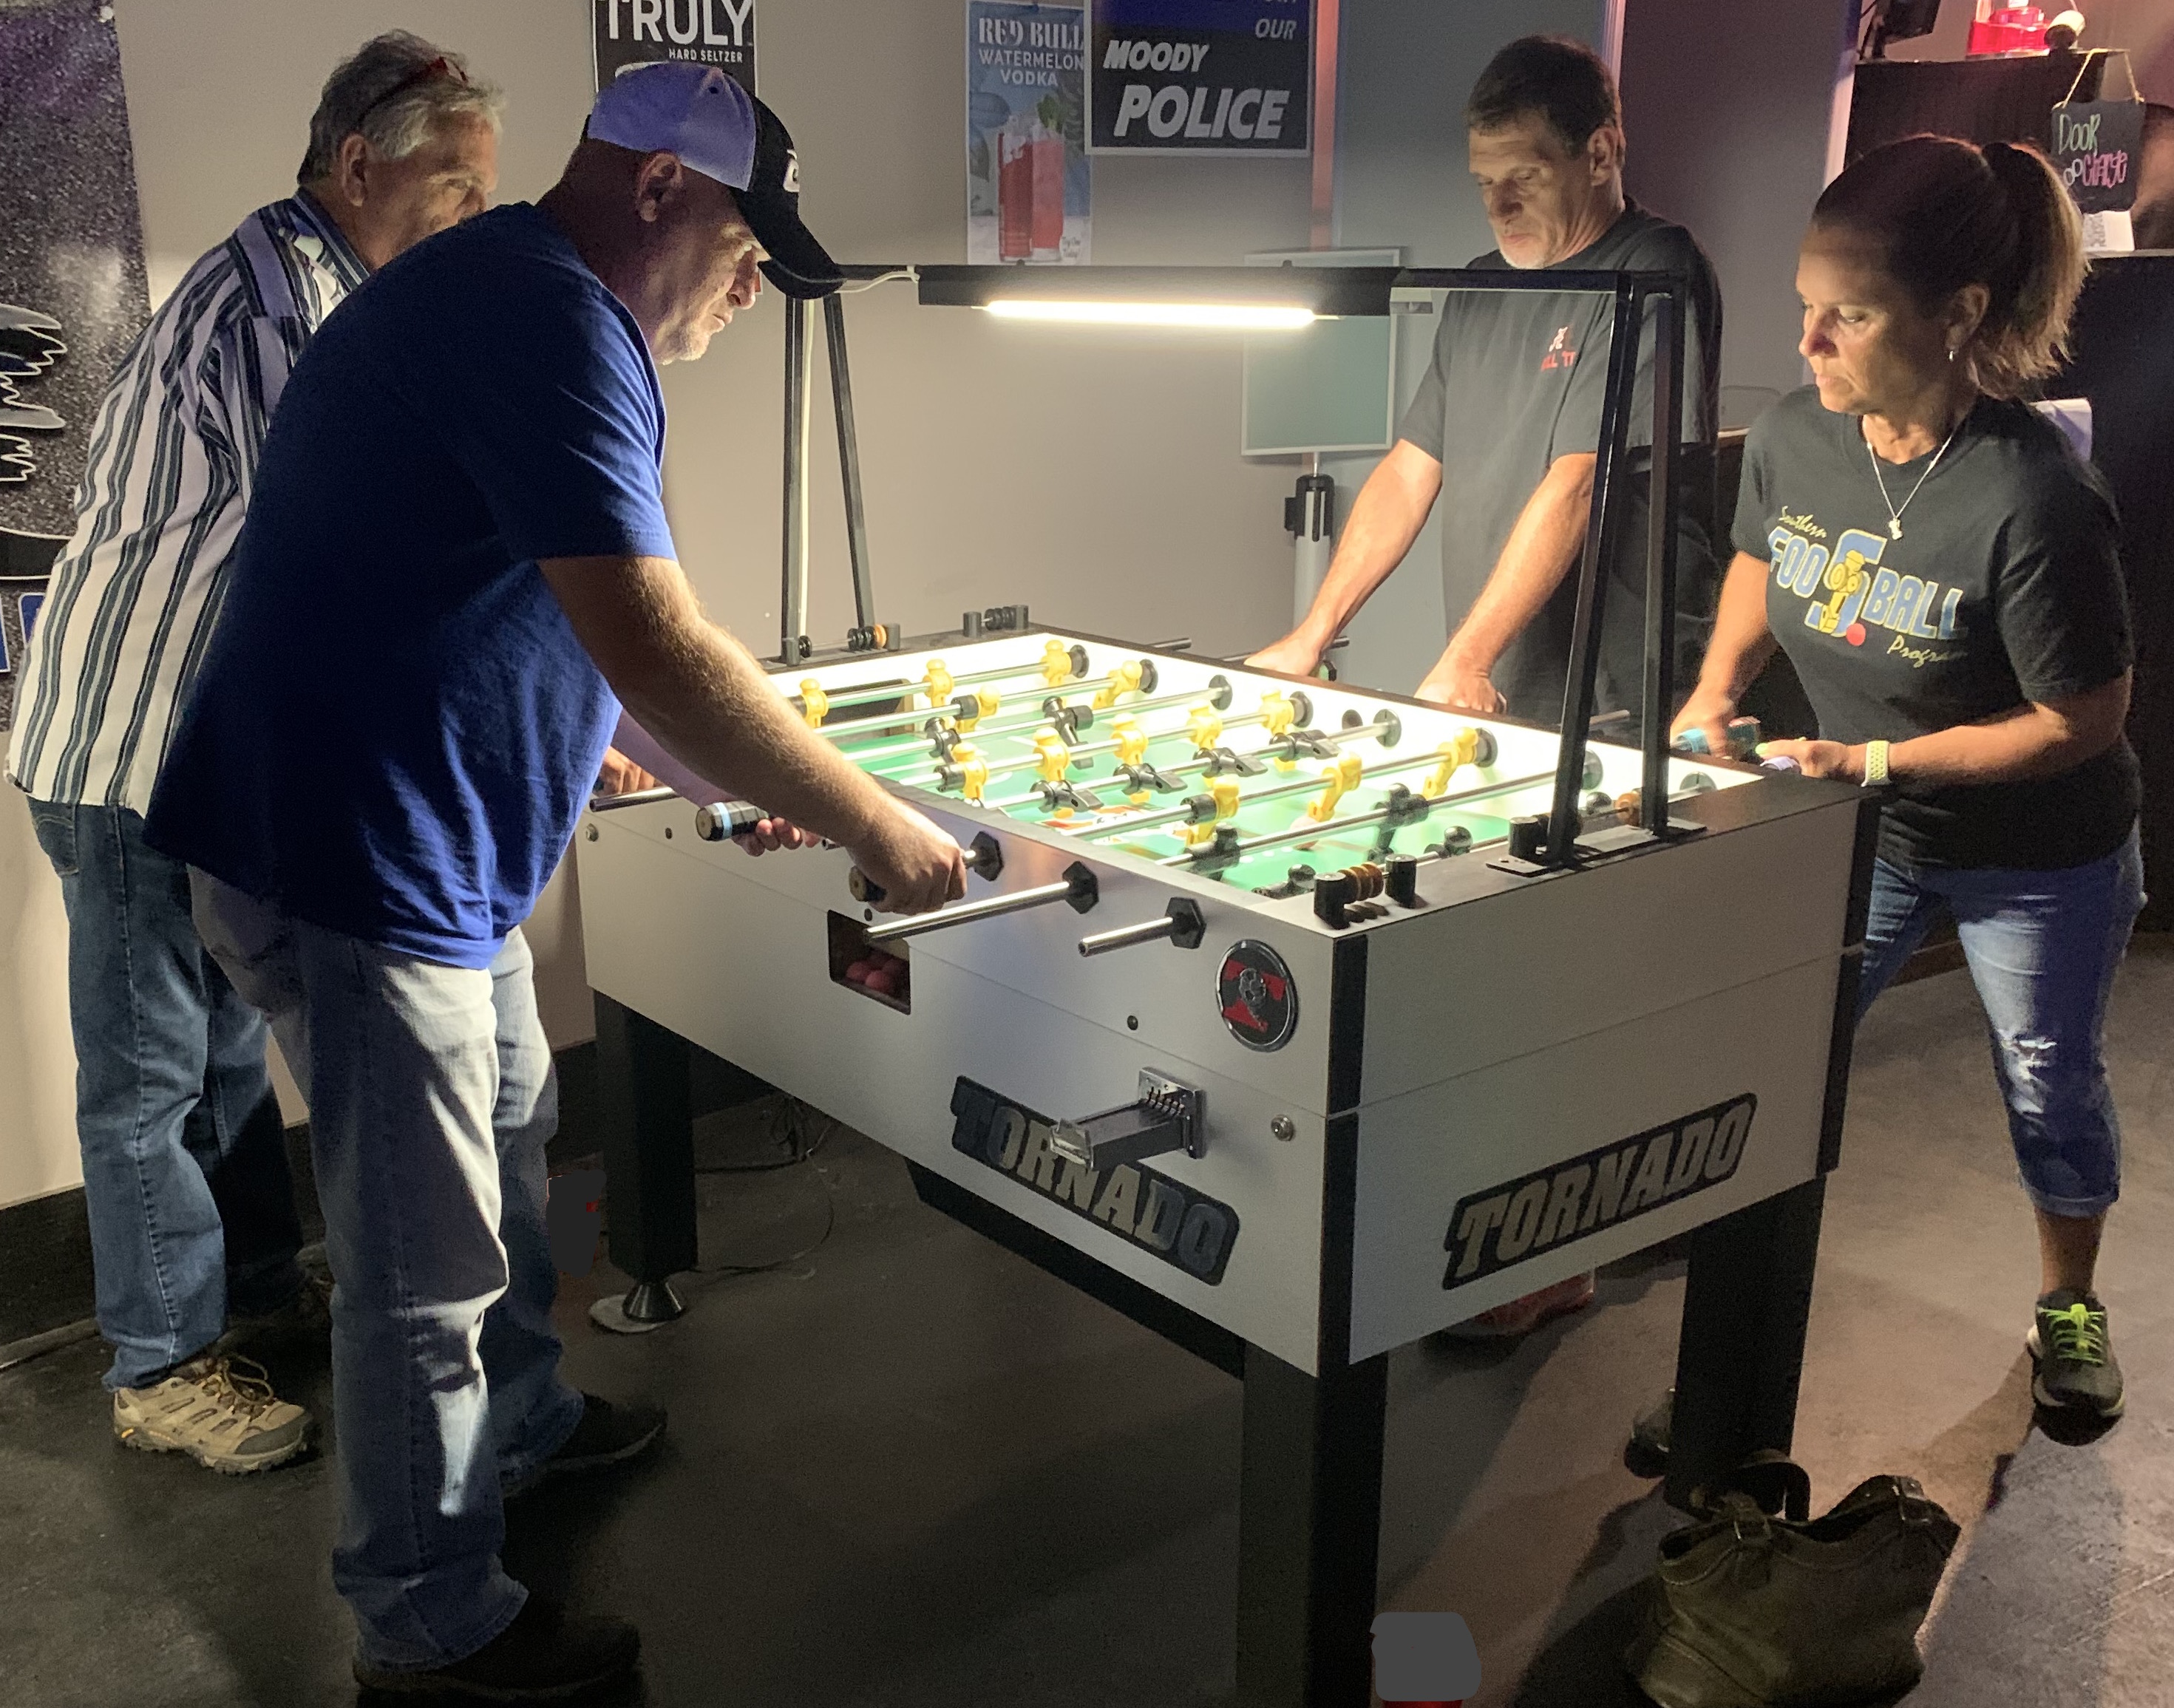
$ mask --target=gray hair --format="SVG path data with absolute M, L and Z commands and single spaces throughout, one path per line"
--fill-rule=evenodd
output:
M 471 115 L 499 127 L 503 94 L 493 85 L 469 79 L 465 58 L 403 30 L 378 35 L 335 68 L 325 84 L 311 122 L 308 149 L 296 176 L 303 185 L 324 178 L 333 170 L 344 138 L 359 132 L 377 154 L 389 159 L 403 159 L 422 145 L 436 126 L 449 118 Z

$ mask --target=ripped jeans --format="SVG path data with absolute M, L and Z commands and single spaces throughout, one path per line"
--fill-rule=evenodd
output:
M 1988 1019 L 1994 1061 L 2022 1184 L 2035 1206 L 2052 1215 L 2085 1219 L 2103 1213 L 2119 1196 L 2120 1137 L 2101 1050 L 2107 995 L 2144 899 L 2139 835 L 2133 829 L 2121 848 L 2099 861 L 2062 869 L 1902 870 L 1883 861 L 1875 862 L 1860 987 L 1858 1021 L 1944 911 L 1954 918 L 1972 979 Z

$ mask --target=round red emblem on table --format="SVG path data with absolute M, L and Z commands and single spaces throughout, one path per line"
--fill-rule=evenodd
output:
M 1217 998 L 1221 1018 L 1232 1035 L 1248 1048 L 1263 1051 L 1279 1049 L 1289 1041 L 1295 1030 L 1298 1013 L 1297 993 L 1287 965 L 1273 949 L 1255 940 L 1242 940 L 1232 945 L 1224 957 L 1218 974 Z

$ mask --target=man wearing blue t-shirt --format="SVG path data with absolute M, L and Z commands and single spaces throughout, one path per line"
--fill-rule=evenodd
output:
M 544 1205 L 554 1092 L 519 926 L 566 846 L 623 704 L 675 759 L 776 813 L 750 841 L 775 847 L 821 835 L 846 846 L 905 911 L 939 905 L 965 888 L 957 846 L 800 725 L 745 651 L 705 619 L 679 565 L 660 492 L 665 419 L 655 364 L 696 357 L 769 278 L 801 298 L 836 289 L 836 268 L 799 220 L 798 159 L 775 116 L 715 69 L 664 63 L 627 73 L 601 95 L 562 181 L 537 204 L 503 207 L 409 252 L 354 294 L 295 368 L 268 440 L 225 606 L 150 806 L 150 840 L 189 864 L 203 939 L 245 997 L 268 1013 L 310 1099 L 316 1170 L 333 1275 L 334 1394 L 345 1512 L 333 1563 L 360 1630 L 355 1673 L 364 1684 L 506 1702 L 552 1698 L 630 1669 L 639 1642 L 631 1625 L 544 1608 L 501 1569 L 502 1489 L 632 1456 L 658 1434 L 662 1412 L 584 1397 L 560 1379 Z

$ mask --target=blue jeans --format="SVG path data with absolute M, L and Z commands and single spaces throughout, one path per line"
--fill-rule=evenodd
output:
M 295 1257 L 302 1241 L 279 1113 L 265 1063 L 266 1028 L 205 951 L 191 918 L 187 869 L 144 844 L 141 817 L 128 808 L 31 802 L 36 837 L 60 879 L 68 929 L 69 1002 L 77 1063 L 77 1114 L 99 1324 L 115 1355 L 104 1379 L 108 1389 L 145 1385 L 217 1341 L 235 1314 L 262 1313 L 293 1297 L 303 1281 Z
M 343 1512 L 333 1555 L 333 1582 L 356 1613 L 362 1660 L 375 1669 L 422 1669 L 447 1664 L 481 1648 L 512 1621 L 527 1595 L 501 1569 L 501 1480 L 523 1476 L 561 1446 L 581 1419 L 583 1400 L 557 1374 L 561 1346 L 549 1315 L 557 1284 L 545 1228 L 546 1145 L 557 1124 L 556 1077 L 534 1002 L 532 955 L 517 930 L 488 970 L 459 969 L 389 951 L 305 922 L 195 872 L 196 915 L 205 941 L 243 995 L 266 1013 L 311 1102 L 313 1154 L 333 1275 L 333 1360 Z
M 1875 862 L 1859 996 L 1859 1020 L 1944 911 L 1954 917 L 1970 971 L 1988 1020 L 1994 1061 L 2023 1186 L 2036 1207 L 2056 1217 L 2087 1218 L 2103 1213 L 2119 1197 L 2120 1136 L 2101 1051 L 2107 995 L 2144 899 L 2139 837 L 2133 830 L 2121 849 L 2100 860 L 2070 868 L 1906 872 L 1883 861 Z

